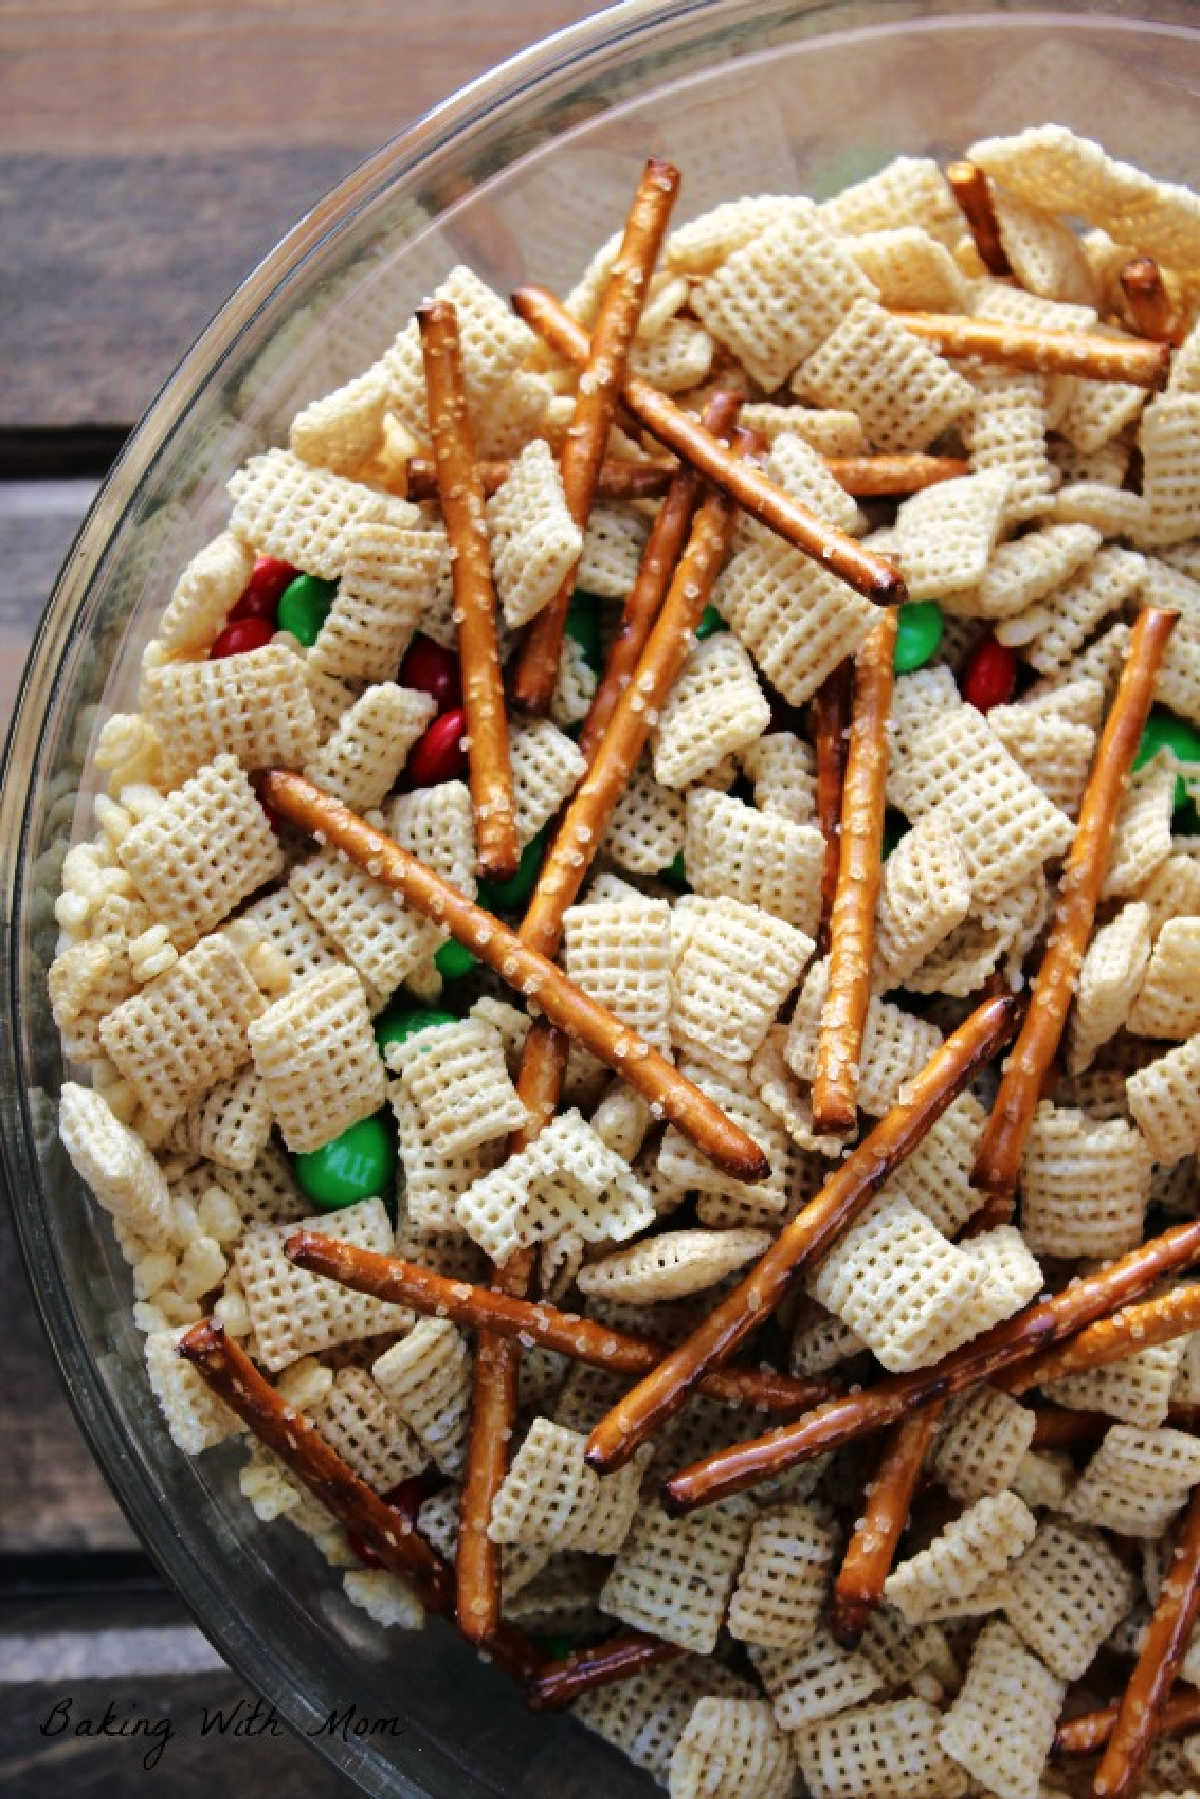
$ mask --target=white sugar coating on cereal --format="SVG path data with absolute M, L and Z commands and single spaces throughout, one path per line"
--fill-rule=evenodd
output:
M 1200 859 L 1189 805 L 1200 802 L 1200 199 L 1055 124 L 962 147 L 983 173 L 1007 274 L 997 276 L 960 170 L 903 154 L 825 198 L 755 192 L 752 169 L 794 153 L 781 126 L 751 116 L 732 163 L 683 120 L 665 122 L 686 182 L 629 342 L 633 393 L 609 431 L 595 503 L 577 516 L 561 468 L 589 380 L 550 346 L 553 323 L 459 264 L 434 289 L 456 311 L 506 675 L 528 627 L 558 595 L 571 605 L 545 712 L 508 718 L 521 869 L 511 883 L 479 882 L 449 542 L 431 473 L 427 394 L 416 320 L 377 297 L 366 367 L 354 368 L 354 332 L 329 355 L 343 382 L 285 422 L 285 444 L 221 470 L 231 503 L 188 563 L 156 573 L 159 609 L 129 711 L 96 718 L 91 762 L 61 801 L 46 987 L 72 1076 L 60 1090 L 60 1138 L 127 1260 L 147 1383 L 177 1449 L 199 1455 L 244 1428 L 177 1343 L 214 1322 L 377 1494 L 421 1479 L 420 1533 L 454 1565 L 462 1511 L 497 1543 L 505 1629 L 584 1645 L 644 1630 L 683 1654 L 578 1694 L 570 1710 L 679 1799 L 949 1799 L 1037 1799 L 1060 1715 L 1116 1698 L 1162 1595 L 1177 1520 L 1199 1485 L 1200 1332 L 1145 1345 L 1015 1396 L 988 1382 L 953 1395 L 935 1423 L 908 1532 L 879 1573 L 858 1647 L 842 1648 L 840 1567 L 891 1437 L 765 1470 L 746 1495 L 669 1516 L 660 1483 L 794 1417 L 697 1393 L 621 1469 L 598 1473 L 584 1452 L 637 1377 L 523 1341 L 487 1453 L 487 1505 L 478 1506 L 472 1401 L 490 1379 L 474 1333 L 299 1269 L 286 1252 L 297 1227 L 481 1290 L 510 1256 L 529 1262 L 534 1303 L 663 1346 L 684 1343 L 732 1293 L 755 1305 L 751 1271 L 810 1202 L 832 1203 L 851 1142 L 814 1130 L 812 1104 L 842 806 L 831 696 L 878 616 L 881 585 L 843 579 L 863 556 L 908 584 L 889 716 L 885 843 L 855 1084 L 860 1140 L 912 1098 L 923 1071 L 980 1003 L 1037 994 L 1076 833 L 1096 831 L 1090 799 L 1141 609 L 1174 611 L 1144 739 L 1113 807 L 1099 903 L 1065 992 L 1059 1052 L 1027 1123 L 1011 1210 L 974 1183 L 1006 1048 L 942 1109 L 759 1321 L 739 1378 L 826 1380 L 851 1393 L 928 1369 L 1171 1225 L 1192 1226 L 1200 1139 Z M 539 890 L 533 920 L 569 982 L 657 1051 L 764 1154 L 760 1179 L 726 1173 L 674 1118 L 574 1041 L 544 1129 L 521 1070 L 539 1000 L 452 943 L 444 911 L 404 902 L 364 847 L 359 861 L 265 805 L 272 769 L 302 774 L 460 892 L 519 928 L 558 819 L 586 776 L 579 739 L 613 647 L 650 622 L 623 610 L 672 578 L 645 553 L 680 451 L 641 432 L 639 391 L 692 427 L 721 388 L 739 394 L 746 449 L 790 520 L 813 514 L 838 552 L 820 556 L 736 505 L 707 607 L 697 604 L 677 677 L 621 741 L 623 781 L 566 850 L 580 875 L 563 917 Z M 251 1434 L 238 1488 L 263 1522 L 288 1518 L 336 1570 L 361 1632 L 423 1625 L 409 1582 L 359 1559 L 335 1513 Z M 528 273 L 593 332 L 621 246 L 619 176 L 521 220 Z M 270 589 L 301 574 L 323 585 L 312 629 L 227 654 L 230 617 L 276 623 Z M 1187 1744 L 1159 1743 L 1140 1791 L 1195 1784 Z M 1036 332 L 1064 333 L 1089 374 L 1036 367 Z M 1085 1449 L 1035 1448 L 1042 1405 L 1087 1432 Z M 947 336 L 968 321 L 987 357 L 943 355 L 922 312 Z M 726 194 L 696 217 L 688 194 Z

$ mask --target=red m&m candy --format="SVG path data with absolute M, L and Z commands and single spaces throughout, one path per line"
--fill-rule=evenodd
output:
M 1010 702 L 1015 692 L 1019 662 L 1014 651 L 989 636 L 972 653 L 962 679 L 962 698 L 985 714 L 992 707 Z
M 271 642 L 274 632 L 274 623 L 264 618 L 252 616 L 237 619 L 225 626 L 211 646 L 209 659 L 218 659 L 264 647 Z
M 268 619 L 274 625 L 279 600 L 286 587 L 295 579 L 298 572 L 292 565 L 282 560 L 268 556 L 261 556 L 256 559 L 250 579 L 229 615 L 229 622 L 252 618 Z
M 462 740 L 465 730 L 465 713 L 461 708 L 441 714 L 429 727 L 410 752 L 406 770 L 412 788 L 432 786 L 463 777 L 468 762 Z
M 457 656 L 427 637 L 418 635 L 412 642 L 402 661 L 400 672 L 400 684 L 428 694 L 434 699 L 440 714 L 458 709 L 462 703 L 460 670 Z

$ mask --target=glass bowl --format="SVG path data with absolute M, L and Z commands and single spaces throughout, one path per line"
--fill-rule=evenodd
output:
M 447 102 L 345 179 L 244 283 L 169 379 L 103 488 L 64 568 L 34 643 L 7 749 L 3 794 L 4 930 L 3 1161 L 33 1288 L 83 1430 L 134 1527 L 229 1663 L 367 1794 L 559 1799 L 600 1790 L 614 1798 L 652 1791 L 649 1779 L 570 1719 L 536 1717 L 444 1626 L 386 1634 L 345 1601 L 338 1581 L 297 1533 L 259 1525 L 236 1489 L 237 1452 L 221 1448 L 191 1462 L 170 1444 L 144 1377 L 127 1267 L 58 1145 L 52 1121 L 64 1065 L 44 986 L 57 932 L 52 911 L 62 857 L 90 802 L 86 764 L 98 717 L 132 700 L 140 651 L 184 561 L 225 522 L 224 480 L 247 455 L 284 438 L 296 408 L 366 366 L 454 261 L 467 260 L 501 292 L 528 278 L 562 290 L 620 221 L 647 151 L 666 153 L 685 174 L 676 223 L 742 192 L 797 190 L 823 196 L 902 152 L 948 157 L 979 136 L 1053 119 L 1101 137 L 1109 149 L 1169 178 L 1195 181 L 1200 42 L 1193 6 L 1096 4 L 1037 9 L 1010 1 L 963 11 L 935 0 L 697 0 L 679 5 L 630 0 L 527 51 Z

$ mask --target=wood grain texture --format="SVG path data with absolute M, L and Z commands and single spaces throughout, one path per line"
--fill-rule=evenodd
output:
M 0 129 L 0 234 L 7 248 L 0 290 L 0 429 L 15 425 L 132 423 L 222 301 L 302 214 L 355 164 L 455 89 L 530 42 L 599 9 L 580 0 L 530 0 L 516 9 L 478 0 L 446 10 L 384 0 L 352 0 L 338 8 L 273 0 L 245 6 L 226 0 L 200 8 L 174 0 L 113 0 L 99 12 L 81 0 L 52 0 L 37 6 L 0 0 L 0 66 L 4 71 Z

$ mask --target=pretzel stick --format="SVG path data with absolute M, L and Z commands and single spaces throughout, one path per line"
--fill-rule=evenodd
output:
M 1173 1556 L 1165 1573 L 1160 1593 L 1092 1787 L 1097 1799 L 1126 1799 L 1136 1785 L 1158 1732 L 1158 1722 L 1188 1646 L 1200 1607 L 1200 1488 L 1193 1492 Z
M 977 357 L 982 361 L 1046 374 L 1072 374 L 1099 380 L 1119 381 L 1153 389 L 1163 384 L 1169 367 L 1169 347 L 1142 339 L 1125 339 L 1092 333 L 1057 331 L 1009 321 L 993 321 L 956 314 L 938 314 L 894 310 L 892 316 L 914 335 L 932 344 L 943 355 L 962 358 Z
M 1066 1342 L 1033 1358 L 1029 1363 L 1011 1371 L 995 1383 L 1014 1396 L 1058 1378 L 1111 1364 L 1158 1344 L 1170 1341 L 1200 1328 L 1200 1283 L 1185 1284 L 1140 1304 L 1132 1305 L 1092 1324 Z
M 622 688 L 605 733 L 580 784 L 563 813 L 521 929 L 546 955 L 555 952 L 560 940 L 562 915 L 579 891 L 592 855 L 605 834 L 614 806 L 632 776 L 656 718 L 692 648 L 695 632 L 724 557 L 737 510 L 724 494 L 712 490 L 697 511 L 686 549 L 674 572 L 666 598 L 639 659 L 634 676 Z M 749 448 L 747 434 L 739 433 L 736 449 Z
M 969 463 L 961 458 L 913 452 L 849 457 L 827 457 L 823 459 L 830 472 L 847 493 L 857 497 L 905 495 L 932 484 L 969 474 Z M 613 500 L 656 499 L 666 494 L 680 465 L 660 460 L 643 462 L 614 458 L 603 461 L 598 474 L 595 498 Z M 430 458 L 412 457 L 404 466 L 404 474 L 395 489 L 412 502 L 438 498 L 436 465 Z M 506 460 L 490 459 L 477 463 L 485 495 L 492 495 L 509 476 L 513 465 Z M 704 428 L 719 434 L 706 420 Z
M 855 497 L 906 495 L 925 487 L 969 474 L 971 465 L 963 458 L 911 452 L 825 459 L 827 468 L 845 491 Z
M 1081 806 L 1073 842 L 1060 879 L 1052 926 L 1020 1036 L 1005 1066 L 999 1089 L 979 1143 L 971 1181 L 993 1197 L 985 1209 L 988 1224 L 1004 1223 L 1010 1215 L 1025 1143 L 1041 1095 L 1042 1085 L 1060 1043 L 1109 862 L 1115 821 L 1147 718 L 1166 644 L 1177 615 L 1163 609 L 1145 608 L 1135 622 L 1121 678 L 1098 745 Z
M 445 1317 L 463 1329 L 521 1338 L 589 1365 L 636 1376 L 656 1367 L 668 1348 L 656 1339 L 621 1331 L 550 1306 L 478 1284 L 443 1277 L 419 1265 L 369 1251 L 313 1231 L 299 1229 L 287 1239 L 286 1254 L 298 1266 L 358 1291 L 407 1305 L 423 1316 Z M 798 1413 L 835 1390 L 835 1382 L 794 1377 L 759 1368 L 735 1367 L 714 1371 L 700 1383 L 699 1390 L 726 1404 Z
M 1119 281 L 1135 328 L 1143 337 L 1176 347 L 1182 340 L 1183 333 L 1182 324 L 1172 304 L 1158 263 L 1151 257 L 1138 257 L 1126 263 L 1119 273 Z
M 687 465 L 678 466 L 640 559 L 638 572 L 623 609 L 616 635 L 608 652 L 603 675 L 590 706 L 578 743 L 589 765 L 597 753 L 622 694 L 632 681 L 689 535 L 703 486 L 700 477 Z M 722 438 L 733 427 L 742 398 L 732 391 L 717 391 L 704 413 L 704 427 Z
M 1057 1756 L 1079 1756 L 1091 1754 L 1103 1748 L 1110 1738 L 1119 1713 L 1119 1703 L 1115 1702 L 1100 1710 L 1076 1717 L 1059 1724 L 1051 1751 Z M 1165 1701 L 1158 1721 L 1157 1736 L 1184 1735 L 1200 1724 L 1200 1689 L 1182 1686 Z
M 995 277 L 1008 277 L 1014 272 L 1002 244 L 988 177 L 983 169 L 968 160 L 957 160 L 946 166 L 946 177 L 970 231 L 981 261 L 989 274 Z
M 381 832 L 303 776 L 275 769 L 258 778 L 259 791 L 270 806 L 319 840 L 345 852 L 351 861 L 401 894 L 414 911 L 442 925 L 512 987 L 536 1003 L 548 1019 L 599 1057 L 674 1123 L 723 1170 L 747 1181 L 761 1178 L 768 1164 L 761 1150 L 715 1103 L 640 1037 L 568 979 L 548 958 L 526 945 L 518 935 Z
M 1174 1227 L 1095 1275 L 1079 1278 L 1059 1293 L 993 1328 L 927 1368 L 888 1377 L 860 1392 L 826 1402 L 805 1417 L 752 1441 L 731 1446 L 700 1460 L 670 1478 L 663 1489 L 667 1509 L 677 1513 L 714 1501 L 781 1473 L 824 1452 L 897 1423 L 920 1408 L 972 1388 L 1120 1309 L 1167 1275 L 1200 1261 L 1200 1220 Z
M 535 1710 L 559 1709 L 585 1693 L 629 1678 L 649 1668 L 677 1659 L 687 1652 L 680 1646 L 638 1631 L 633 1631 L 571 1653 L 564 1659 L 546 1664 L 530 1682 L 526 1694 L 527 1703 Z
M 1034 1405 L 1035 1425 L 1030 1447 L 1034 1449 L 1055 1449 L 1072 1448 L 1080 1444 L 1095 1441 L 1104 1435 L 1112 1421 L 1107 1414 L 1094 1411 L 1076 1410 L 1046 1403 Z
M 829 984 L 819 1026 L 812 1094 L 813 1129 L 819 1133 L 849 1135 L 857 1125 L 857 1073 L 870 997 L 876 911 L 880 886 L 888 749 L 887 733 L 893 686 L 893 661 L 899 614 L 893 609 L 882 613 L 865 636 L 855 657 L 848 751 L 841 800 L 838 873 L 831 914 Z
M 210 1387 L 292 1471 L 336 1517 L 346 1530 L 367 1544 L 387 1570 L 417 1585 L 422 1601 L 438 1612 L 446 1610 L 450 1593 L 449 1572 L 439 1555 L 403 1514 L 380 1498 L 340 1457 L 306 1415 L 287 1403 L 263 1376 L 237 1341 L 212 1319 L 204 1319 L 190 1328 L 177 1347 L 181 1356 L 192 1364 Z
M 750 463 L 737 463 L 701 424 L 643 379 L 630 373 L 625 380 L 624 399 L 650 432 L 738 502 L 749 514 L 816 559 L 863 594 L 881 603 L 900 603 L 907 595 L 898 568 L 815 515 Z M 559 356 L 580 366 L 586 361 L 589 340 L 586 333 L 548 290 L 530 285 L 517 290 L 512 299 L 517 312 Z
M 651 157 L 646 164 L 627 219 L 620 248 L 600 301 L 587 358 L 579 380 L 573 416 L 563 439 L 561 470 L 566 504 L 577 526 L 585 527 L 590 513 L 616 407 L 624 382 L 629 355 L 679 184 L 679 172 L 662 158 Z M 560 660 L 568 607 L 579 563 L 571 566 L 552 600 L 530 622 L 511 678 L 515 702 L 534 712 L 545 712 L 549 705 Z
M 426 383 L 429 426 L 434 450 L 440 502 L 450 547 L 452 581 L 468 741 L 468 762 L 479 875 L 496 880 L 508 879 L 519 863 L 507 718 L 496 634 L 496 605 L 482 484 L 479 478 L 467 402 L 456 313 L 450 301 L 430 301 L 417 308 L 417 315 Z
M 818 953 L 828 952 L 833 907 L 839 873 L 842 796 L 847 757 L 853 669 L 852 660 L 846 659 L 826 677 L 812 700 L 812 732 L 816 749 L 817 777 L 816 803 L 818 820 L 824 842 L 820 895 L 820 917 L 817 940 Z
M 905 1528 L 940 1414 L 941 1404 L 935 1404 L 896 1425 L 889 1434 L 865 1495 L 861 1518 L 857 1520 L 834 1584 L 831 1606 L 831 1626 L 834 1637 L 843 1648 L 856 1648 L 875 1608 L 882 1602 L 884 1585 L 892 1568 L 899 1540 Z
M 783 1296 L 799 1268 L 821 1255 L 867 1204 L 873 1194 L 913 1150 L 961 1090 L 1015 1031 L 1017 1008 L 1010 998 L 991 1000 L 981 1006 L 941 1045 L 890 1112 L 842 1162 L 816 1195 L 780 1233 L 767 1252 L 693 1334 L 611 1409 L 589 1436 L 585 1459 L 601 1473 L 624 1465 L 643 1441 L 678 1410 L 701 1377 L 726 1362 L 741 1342 L 767 1318 Z
M 676 471 L 676 464 L 660 460 L 644 462 L 614 458 L 602 461 L 597 476 L 595 497 L 612 500 L 654 499 L 662 496 L 667 490 Z M 438 498 L 436 466 L 430 458 L 412 457 L 406 463 L 401 489 L 402 496 L 413 502 Z M 507 460 L 489 459 L 479 463 L 479 474 L 486 495 L 491 496 L 509 477 L 513 464 Z

